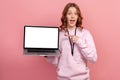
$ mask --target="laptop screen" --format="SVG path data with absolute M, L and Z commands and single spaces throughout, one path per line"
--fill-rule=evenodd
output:
M 59 28 L 58 27 L 46 26 L 24 26 L 24 49 L 47 49 L 58 50 L 59 46 Z

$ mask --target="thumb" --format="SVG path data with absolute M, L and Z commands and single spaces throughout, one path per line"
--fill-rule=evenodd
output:
M 63 34 L 66 36 L 68 36 L 68 33 Z

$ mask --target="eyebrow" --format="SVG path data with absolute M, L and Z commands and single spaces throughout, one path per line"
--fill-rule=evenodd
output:
M 71 11 L 66 12 L 69 13 L 73 11 Z M 72 13 L 77 13 L 77 11 L 76 11 Z

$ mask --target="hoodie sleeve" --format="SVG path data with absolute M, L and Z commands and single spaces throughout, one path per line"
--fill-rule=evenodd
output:
M 48 62 L 56 66 L 58 65 L 58 58 L 60 57 L 56 56 L 48 56 L 46 57 L 45 57 L 47 61 Z
M 82 55 L 86 58 L 84 59 L 86 59 L 92 63 L 96 62 L 97 58 L 96 48 L 94 42 L 93 38 L 92 37 L 92 36 L 88 30 L 85 30 L 84 36 L 85 38 L 84 39 L 80 38 L 78 39 L 76 43 L 79 47 L 81 50 Z
M 48 62 L 56 66 L 58 65 L 60 56 L 47 56 L 45 57 L 47 61 Z M 61 36 L 59 36 L 59 51 L 58 51 L 60 54 L 62 49 L 60 44 L 61 42 Z
M 56 56 L 45 56 L 45 57 L 47 61 L 48 62 L 56 66 L 56 68 L 59 62 L 60 55 Z M 61 48 L 59 44 L 59 52 L 58 50 L 59 53 L 57 54 L 61 54 Z

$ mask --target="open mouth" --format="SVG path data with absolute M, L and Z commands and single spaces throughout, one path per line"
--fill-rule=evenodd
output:
M 70 20 L 70 23 L 73 24 L 75 23 L 75 20 Z

